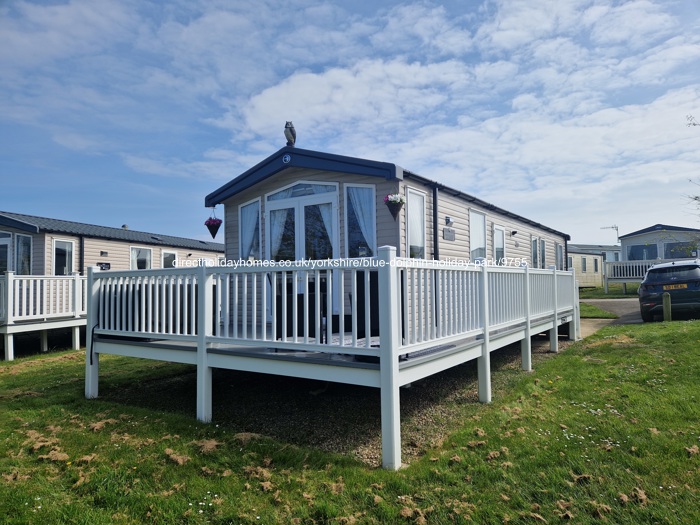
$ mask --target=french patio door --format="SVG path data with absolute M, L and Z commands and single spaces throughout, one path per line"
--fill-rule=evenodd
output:
M 323 260 L 337 258 L 339 253 L 337 193 L 323 193 L 320 194 L 267 202 L 266 239 L 267 259 L 275 261 Z M 300 281 L 297 290 L 300 295 L 304 291 Z M 334 311 L 338 308 L 334 303 Z

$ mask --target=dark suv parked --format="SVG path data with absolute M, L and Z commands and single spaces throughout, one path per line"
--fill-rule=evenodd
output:
M 663 293 L 670 293 L 672 313 L 691 314 L 700 314 L 700 260 L 692 260 L 658 264 L 649 268 L 639 288 L 639 297 L 641 316 L 644 322 L 652 322 L 655 315 L 663 316 Z

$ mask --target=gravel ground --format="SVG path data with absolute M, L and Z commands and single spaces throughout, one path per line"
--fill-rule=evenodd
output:
M 342 384 L 225 370 L 214 370 L 214 424 L 231 429 L 232 433 L 249 432 L 271 437 L 288 444 L 309 447 L 352 456 L 372 467 L 381 466 L 380 397 L 378 389 Z M 484 406 L 478 403 L 476 362 L 472 361 L 415 383 L 409 388 L 401 389 L 402 460 L 407 463 L 438 445 Z M 135 385 L 131 388 L 101 392 L 101 398 L 125 404 L 133 404 L 166 411 L 181 411 L 193 417 L 196 380 L 194 370 L 186 373 Z M 492 353 L 492 377 L 493 399 L 502 394 L 502 376 L 514 373 L 525 374 L 520 369 L 520 346 L 515 344 Z M 533 342 L 533 368 L 540 361 L 556 355 L 548 352 L 549 342 L 547 337 L 534 337 Z M 568 345 L 568 341 L 560 340 L 560 351 Z

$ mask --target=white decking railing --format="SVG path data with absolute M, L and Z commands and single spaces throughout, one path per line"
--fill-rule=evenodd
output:
M 87 297 L 86 278 L 75 274 L 71 276 L 46 276 L 26 275 L 18 276 L 11 272 L 6 272 L 0 279 L 0 332 L 3 336 L 5 360 L 14 360 L 14 334 L 26 332 L 40 332 L 42 351 L 48 351 L 47 330 L 62 328 L 71 328 L 73 332 L 73 348 L 78 350 L 80 341 L 80 327 L 86 325 L 86 311 Z
M 378 291 L 371 273 L 379 273 L 378 259 L 298 262 L 283 266 L 246 268 L 193 268 L 165 270 L 93 272 L 92 281 L 96 308 L 94 333 L 104 335 L 155 338 L 196 342 L 199 335 L 198 298 L 203 281 L 211 298 L 206 304 L 207 341 L 213 343 L 309 350 L 358 355 L 379 354 L 380 326 L 375 311 L 378 306 Z M 515 267 L 477 266 L 446 267 L 439 261 L 395 258 L 391 266 L 401 284 L 395 298 L 401 305 L 395 327 L 401 335 L 399 346 L 405 354 L 423 350 L 447 339 L 479 335 L 486 327 L 482 308 L 484 280 L 488 279 L 489 329 L 506 328 L 529 318 L 573 310 L 573 273 Z M 360 287 L 364 288 L 364 302 L 355 301 Z
M 608 293 L 608 286 L 610 282 L 616 282 L 623 283 L 634 282 L 641 283 L 648 269 L 652 266 L 657 264 L 683 260 L 685 259 L 659 259 L 655 260 L 625 261 L 605 262 L 604 284 L 605 292 Z
M 86 290 L 85 286 L 86 278 L 76 274 L 72 276 L 44 276 L 26 275 L 18 276 L 11 272 L 7 272 L 4 276 L 0 278 L 0 323 L 8 325 L 20 322 L 44 320 L 71 317 L 79 317 L 86 314 Z
M 208 267 L 163 270 L 102 272 L 92 267 L 88 273 L 88 352 L 86 358 L 86 398 L 97 397 L 99 353 L 111 353 L 197 364 L 197 417 L 205 422 L 211 420 L 211 368 L 220 367 L 313 378 L 379 387 L 382 392 L 382 433 L 384 465 L 392 469 L 400 465 L 398 387 L 469 360 L 479 359 L 479 398 L 490 402 L 490 351 L 521 340 L 524 369 L 530 370 L 530 328 L 550 331 L 552 349 L 556 351 L 557 327 L 569 323 L 571 337 L 576 337 L 578 326 L 577 288 L 573 272 L 512 267 L 476 266 L 448 266 L 445 262 L 397 258 L 393 247 L 382 247 L 377 258 L 367 259 L 293 262 L 234 268 Z M 328 356 L 305 359 L 266 354 L 269 349 L 298 351 L 305 355 Z

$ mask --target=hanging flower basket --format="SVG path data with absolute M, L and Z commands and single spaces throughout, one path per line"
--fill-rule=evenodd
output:
M 405 198 L 402 194 L 396 193 L 398 194 L 389 194 L 385 196 L 384 201 L 390 212 L 395 221 L 405 202 Z
M 215 217 L 210 217 L 204 223 L 207 228 L 212 236 L 214 239 L 222 223 L 222 220 Z

